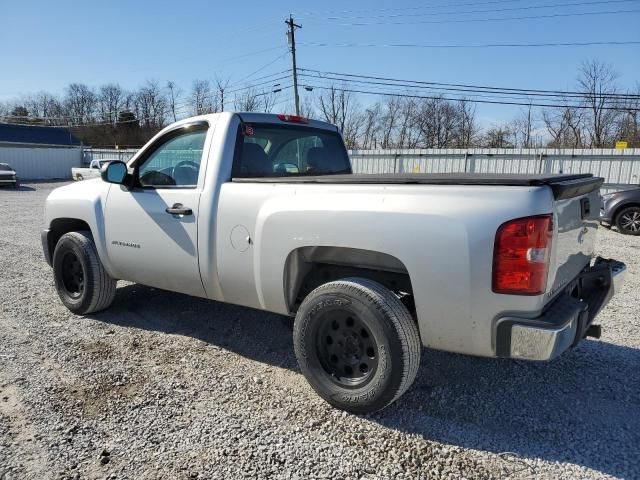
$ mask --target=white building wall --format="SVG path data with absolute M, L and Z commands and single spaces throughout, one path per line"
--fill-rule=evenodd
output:
M 19 179 L 71 179 L 71 168 L 81 166 L 82 160 L 82 149 L 78 147 L 74 148 L 24 148 L 0 146 L 0 163 L 6 163 L 12 166 L 17 173 Z

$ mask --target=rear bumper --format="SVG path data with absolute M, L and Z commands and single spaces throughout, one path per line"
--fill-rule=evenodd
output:
M 514 316 L 504 317 L 498 320 L 496 328 L 496 354 L 500 357 L 544 361 L 555 358 L 568 349 L 574 346 L 584 337 L 599 312 L 619 289 L 626 273 L 626 266 L 621 262 L 603 259 L 598 257 L 592 266 L 585 268 L 563 293 L 550 304 L 538 318 L 523 318 Z

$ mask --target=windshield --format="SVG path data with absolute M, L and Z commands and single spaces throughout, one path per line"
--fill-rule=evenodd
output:
M 341 136 L 336 132 L 303 126 L 268 124 L 243 124 L 239 127 L 234 166 L 234 177 L 268 177 L 343 174 L 352 172 L 350 162 Z
M 12 171 L 12 169 L 9 165 L 5 164 L 0 164 L 0 171 Z

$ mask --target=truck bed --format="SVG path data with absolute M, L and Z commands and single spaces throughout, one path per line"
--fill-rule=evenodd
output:
M 443 174 L 348 174 L 336 175 L 263 177 L 255 178 L 234 178 L 232 182 L 247 183 L 307 183 L 330 184 L 394 184 L 457 185 L 523 186 L 550 186 L 556 199 L 569 198 L 587 193 L 600 187 L 605 179 L 588 174 L 482 174 L 460 173 L 445 173 Z

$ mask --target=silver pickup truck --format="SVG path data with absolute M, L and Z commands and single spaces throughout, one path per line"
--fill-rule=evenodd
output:
M 599 213 L 601 179 L 588 175 L 354 175 L 342 138 L 334 125 L 294 116 L 247 113 L 221 113 L 182 120 L 162 130 L 126 164 L 115 160 L 101 170 L 103 177 L 54 189 L 46 201 L 46 228 L 41 235 L 45 256 L 51 266 L 60 299 L 72 311 L 83 316 L 109 307 L 114 300 L 117 278 L 189 295 L 237 304 L 294 317 L 294 346 L 300 369 L 317 393 L 334 406 L 357 413 L 377 411 L 401 396 L 416 378 L 422 346 L 472 355 L 546 361 L 553 359 L 587 336 L 598 336 L 600 327 L 592 322 L 618 288 L 626 268 L 621 262 L 593 257 Z

